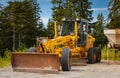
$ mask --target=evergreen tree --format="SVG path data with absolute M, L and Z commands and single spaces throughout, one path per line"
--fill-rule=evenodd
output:
M 49 38 L 53 38 L 54 36 L 54 23 L 52 19 L 49 19 L 48 22 L 47 29 L 47 33 L 46 33 Z
M 0 56 L 3 56 L 4 52 L 3 54 L 4 51 L 3 46 L 4 48 L 3 44 L 4 45 L 3 41 L 4 39 L 3 40 L 4 34 L 3 30 L 2 32 L 3 28 L 3 17 L 2 4 L 0 2 Z
M 53 9 L 52 7 L 53 13 L 53 19 L 57 21 L 61 21 L 61 19 L 62 17 L 73 18 L 79 17 L 82 18 L 89 20 L 91 20 L 92 16 L 92 10 L 88 10 L 91 9 L 91 5 L 92 3 L 87 0 L 52 0 L 51 2 L 53 5 Z
M 71 11 L 69 12 L 73 11 L 71 12 L 75 14 L 72 14 L 76 16 L 74 17 L 78 17 L 83 18 L 87 20 L 92 20 L 92 12 L 94 11 L 90 10 L 91 8 L 91 4 L 93 3 L 88 1 L 90 0 L 68 0 L 71 1 L 71 5 L 72 3 L 71 7 Z
M 37 32 L 38 30 L 37 35 L 39 37 L 43 37 L 47 36 L 46 32 L 46 28 L 44 28 L 44 25 L 42 20 L 40 19 L 38 22 L 37 30 L 38 28 Z M 44 33 L 44 34 L 43 35 L 43 33 Z
M 24 11 L 22 12 L 24 16 L 24 21 L 22 23 L 22 31 L 21 31 L 23 35 L 22 38 L 23 41 L 22 42 L 28 47 L 35 45 L 36 41 L 37 34 L 38 30 L 37 32 L 38 20 L 41 18 L 39 17 L 38 16 L 38 6 L 36 2 L 36 0 L 24 0 L 23 3 Z
M 104 24 L 103 26 L 104 19 L 103 15 L 101 14 L 103 13 L 99 14 L 98 13 L 97 21 L 94 28 L 93 32 L 93 36 L 94 36 L 96 40 L 94 44 L 95 46 L 104 47 L 105 44 L 107 44 L 107 40 L 103 32 Z
M 0 35 L 1 37 L 0 42 L 0 46 L 3 47 L 1 48 L 5 50 L 7 47 L 10 51 L 11 49 L 12 51 L 13 45 L 15 50 L 16 49 L 22 45 L 20 44 L 24 44 L 27 48 L 28 47 L 35 45 L 37 36 L 39 35 L 38 32 L 38 31 L 43 29 L 43 24 L 39 24 L 43 22 L 39 22 L 40 18 L 40 14 L 39 13 L 41 12 L 37 2 L 35 1 L 37 0 L 24 0 L 20 1 L 14 0 L 16 1 L 9 1 L 7 6 L 3 9 L 2 8 L 2 12 L 0 12 L 1 16 L 0 20 L 2 20 L 2 24 L 0 24 L 0 32 L 1 30 Z M 14 42 L 14 45 L 13 44 Z
M 120 28 L 120 21 L 119 23 L 120 17 L 120 0 L 110 0 L 108 6 L 110 12 L 108 18 L 109 16 L 110 22 L 108 26 L 108 28 Z
M 52 5 L 53 3 L 53 9 L 52 7 L 53 12 L 53 16 L 52 14 L 54 20 L 59 21 L 60 23 L 61 19 L 61 18 L 65 17 L 65 12 L 64 14 L 65 9 L 64 11 L 65 7 L 64 8 L 65 3 L 64 0 L 51 0 Z

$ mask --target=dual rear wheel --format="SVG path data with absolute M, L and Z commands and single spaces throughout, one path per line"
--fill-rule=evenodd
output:
M 71 62 L 72 58 L 70 49 L 68 48 L 63 48 L 62 51 L 61 64 L 62 70 L 65 71 L 70 71 L 71 69 L 71 65 L 72 63 Z M 96 48 L 90 48 L 88 52 L 88 63 L 91 64 L 97 63 L 101 62 L 101 49 L 98 47 L 94 47 Z
M 88 62 L 89 64 L 100 63 L 101 61 L 101 49 L 98 47 L 93 47 L 95 48 L 90 48 L 88 51 Z

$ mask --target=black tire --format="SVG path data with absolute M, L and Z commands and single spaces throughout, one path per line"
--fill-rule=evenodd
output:
M 88 64 L 92 64 L 96 63 L 96 52 L 94 48 L 89 48 L 88 53 Z
M 61 64 L 62 70 L 65 71 L 70 71 L 71 69 L 71 53 L 69 48 L 63 48 L 62 51 Z
M 99 47 L 95 47 L 96 53 L 96 63 L 100 63 L 101 61 L 101 49 Z
M 34 47 L 29 48 L 27 51 L 30 52 L 36 52 L 36 48 Z

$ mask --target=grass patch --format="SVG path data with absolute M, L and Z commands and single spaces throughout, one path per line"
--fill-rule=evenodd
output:
M 6 50 L 3 57 L 0 57 L 0 68 L 2 68 L 6 66 L 10 66 L 11 64 L 11 54 L 12 52 L 6 49 Z M 22 46 L 15 50 L 14 52 L 26 52 L 27 50 L 27 49 L 23 44 Z
M 115 60 L 115 54 L 114 49 L 107 49 L 105 46 L 102 50 L 102 60 L 107 60 L 107 55 L 108 57 L 108 59 L 111 60 Z M 120 50 L 117 54 L 116 60 L 120 61 Z M 108 55 L 107 53 L 108 51 Z
M 10 66 L 11 64 L 11 53 L 8 49 L 7 51 L 6 49 L 4 57 L 0 57 L 0 68 L 7 66 Z
M 0 57 L 0 68 L 2 68 L 6 66 L 10 66 L 11 64 L 10 65 L 10 60 L 6 59 Z

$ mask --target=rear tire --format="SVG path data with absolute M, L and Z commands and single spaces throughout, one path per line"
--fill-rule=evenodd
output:
M 65 71 L 70 71 L 71 69 L 71 53 L 69 48 L 63 48 L 62 51 L 61 64 L 62 70 Z
M 96 63 L 96 56 L 97 58 L 96 52 L 94 48 L 89 48 L 88 53 L 88 64 L 92 64 Z
M 96 62 L 99 63 L 101 62 L 101 49 L 99 47 L 95 47 L 96 53 Z

